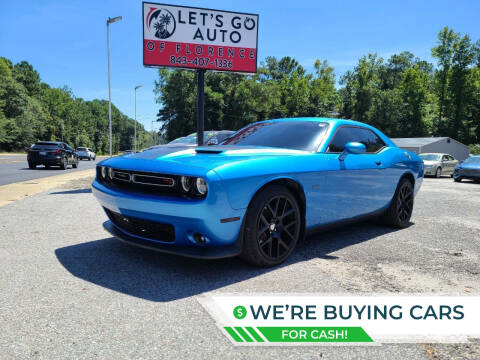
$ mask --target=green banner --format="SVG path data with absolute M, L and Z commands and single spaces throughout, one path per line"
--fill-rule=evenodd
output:
M 351 343 L 364 342 L 373 342 L 372 338 L 364 331 L 362 327 L 255 327 L 224 327 L 228 334 L 237 342 L 268 342 L 283 343 L 300 342 L 304 343 L 309 342 L 347 342 Z

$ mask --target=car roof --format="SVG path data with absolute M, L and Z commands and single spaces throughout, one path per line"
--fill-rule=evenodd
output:
M 61 144 L 64 142 L 48 141 L 38 141 L 34 143 L 37 144 L 54 144 L 59 145 L 57 144 Z
M 450 154 L 444 153 L 421 153 L 418 155 L 448 155 L 452 156 Z
M 307 121 L 316 122 L 322 122 L 327 123 L 333 125 L 343 125 L 360 126 L 379 131 L 379 130 L 365 123 L 353 120 L 347 119 L 330 118 L 324 117 L 297 117 L 295 118 L 287 118 L 271 119 L 257 122 L 259 123 L 266 122 L 296 122 L 294 121 L 303 122 Z

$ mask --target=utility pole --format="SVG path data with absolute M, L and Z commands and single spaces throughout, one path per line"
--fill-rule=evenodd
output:
M 135 116 L 134 131 L 134 150 L 136 153 L 137 149 L 137 144 L 136 127 L 136 93 L 137 89 L 141 88 L 142 86 L 143 85 L 138 85 L 134 88 L 135 98 L 135 110 L 134 118 Z
M 107 51 L 108 73 L 108 84 L 109 106 L 108 110 L 109 124 L 109 152 L 111 158 L 112 156 L 112 132 L 111 109 L 111 82 L 110 77 L 111 79 L 110 72 L 110 55 L 109 32 L 109 26 L 112 22 L 113 23 L 122 19 L 122 18 L 123 17 L 120 16 L 113 18 L 108 18 L 106 22 L 107 30 Z

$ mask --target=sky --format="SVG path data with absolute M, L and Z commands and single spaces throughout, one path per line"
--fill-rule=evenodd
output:
M 106 36 L 106 21 L 108 17 L 123 16 L 122 21 L 112 24 L 110 29 L 112 102 L 124 113 L 134 118 L 134 86 L 143 85 L 137 92 L 137 119 L 150 131 L 160 105 L 155 102 L 154 81 L 158 78 L 156 69 L 142 67 L 142 2 L 135 0 L 96 1 L 52 0 L 20 1 L 2 0 L 0 6 L 0 55 L 8 58 L 15 63 L 26 59 L 40 74 L 41 80 L 54 87 L 68 86 L 75 96 L 87 100 L 108 98 Z M 160 2 L 175 5 L 184 5 L 259 14 L 258 63 L 267 56 L 292 56 L 311 72 L 315 59 L 326 59 L 335 69 L 337 79 L 347 70 L 353 68 L 361 56 L 374 52 L 386 59 L 393 54 L 408 50 L 418 57 L 432 62 L 431 49 L 435 44 L 437 35 L 441 28 L 448 26 L 463 34 L 468 33 L 474 41 L 480 39 L 480 0 L 445 1 L 441 0 L 386 1 L 299 0 L 295 1 L 247 0 L 238 1 L 166 0 Z

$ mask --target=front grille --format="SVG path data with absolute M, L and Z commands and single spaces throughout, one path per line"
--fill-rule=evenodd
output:
M 182 197 L 184 197 L 191 194 L 185 194 L 181 191 L 180 184 L 180 176 L 176 175 L 163 174 L 147 172 L 119 169 L 113 168 L 112 171 L 113 178 L 109 179 L 108 173 L 105 179 L 101 174 L 101 167 L 97 167 L 97 180 L 104 185 L 111 188 L 116 189 L 143 194 Z
M 129 233 L 146 238 L 166 242 L 173 242 L 175 239 L 175 231 L 173 225 L 169 224 L 151 221 L 123 215 L 112 211 L 105 208 L 106 213 L 112 222 L 121 229 Z

